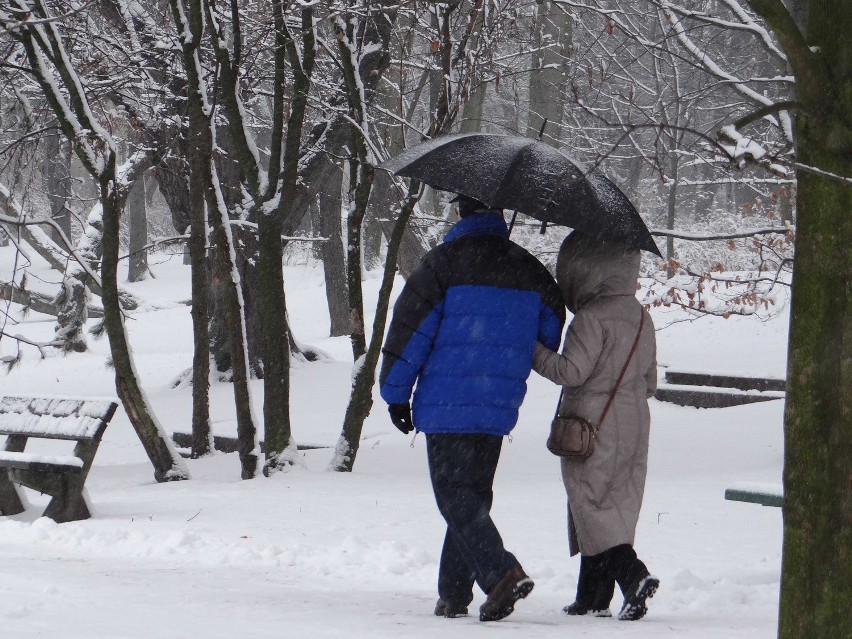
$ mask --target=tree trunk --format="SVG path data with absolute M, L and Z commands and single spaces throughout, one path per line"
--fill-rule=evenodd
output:
M 375 175 L 370 200 L 370 215 L 379 222 L 384 238 L 389 242 L 395 227 L 394 212 L 399 209 L 405 193 L 398 189 L 394 180 L 386 171 L 380 171 Z M 397 266 L 404 279 L 416 268 L 428 248 L 409 224 L 404 230 L 397 256 Z M 405 131 L 404 127 L 392 121 L 385 125 L 381 134 L 385 141 L 385 145 L 390 156 L 400 153 L 405 147 Z M 398 93 L 386 85 L 382 98 L 385 108 L 403 118 L 406 114 L 402 113 Z M 403 77 L 398 69 L 391 68 L 386 71 L 391 74 L 391 86 L 400 86 Z M 400 16 L 401 30 L 404 30 L 408 21 L 408 16 Z
M 395 226 L 393 215 L 400 205 L 401 196 L 398 192 L 392 177 L 386 171 L 379 171 L 375 176 L 375 182 L 371 198 L 371 203 L 377 215 L 380 215 L 382 231 L 389 242 Z M 397 265 L 403 278 L 407 278 L 414 270 L 427 251 L 425 244 L 416 233 L 409 224 L 403 231 L 403 235 L 397 255 Z
M 117 274 L 119 251 L 119 221 L 120 209 L 113 179 L 108 175 L 102 178 L 100 186 L 100 197 L 103 207 L 103 254 L 101 271 L 102 295 L 104 310 L 104 324 L 109 341 L 115 376 L 117 393 L 133 426 L 137 433 L 149 458 L 155 469 L 155 481 L 162 482 L 189 479 L 189 473 L 181 458 L 177 455 L 166 432 L 156 419 L 135 374 L 135 368 L 130 351 L 119 301 Z
M 852 605 L 852 383 L 852 203 L 852 120 L 852 40 L 847 36 L 852 28 L 852 4 L 844 0 L 810 0 L 806 40 L 780 0 L 749 0 L 753 8 L 764 17 L 785 50 L 796 80 L 796 98 L 801 106 L 796 122 L 796 159 L 802 167 L 812 167 L 846 178 L 846 182 L 801 168 L 797 172 L 797 224 L 790 321 L 784 429 L 784 532 L 779 623 L 780 639 L 817 639 L 849 636 L 849 616 Z
M 349 333 L 356 366 L 366 350 L 366 342 L 363 309 L 362 266 L 361 252 L 362 248 L 362 230 L 364 215 L 366 208 L 366 201 L 363 196 L 363 190 L 360 183 L 358 187 L 361 193 L 356 192 L 352 209 L 347 217 L 347 256 L 346 265 L 349 317 Z M 370 167 L 370 181 L 372 181 L 372 167 Z M 369 185 L 365 196 L 369 198 Z
M 231 234 L 235 249 L 236 266 L 240 277 L 242 296 L 244 303 L 243 310 L 249 361 L 249 374 L 251 378 L 263 379 L 262 346 L 257 292 L 259 288 L 258 277 L 258 242 L 256 226 L 236 223 L 231 219 Z M 211 350 L 217 371 L 223 374 L 232 370 L 230 331 L 224 289 L 224 284 L 230 276 L 225 270 L 218 248 L 211 252 L 208 269 L 210 280 L 210 322 Z
M 191 0 L 189 7 L 189 24 L 184 23 L 178 0 L 172 0 L 172 13 L 182 45 L 184 69 L 187 75 L 188 101 L 191 128 L 190 137 L 196 150 L 194 154 L 197 181 L 192 184 L 202 189 L 203 198 L 213 226 L 213 236 L 222 261 L 225 314 L 228 320 L 239 447 L 242 479 L 254 478 L 257 462 L 257 443 L 248 382 L 248 362 L 239 274 L 235 266 L 234 249 L 226 207 L 219 190 L 213 155 L 215 144 L 215 133 L 212 110 L 205 109 L 206 88 L 197 61 L 196 49 L 201 41 L 204 25 L 201 0 Z M 206 279 L 199 274 L 197 286 L 206 285 Z M 199 314 L 206 310 L 207 304 L 198 308 Z M 194 206 L 201 206 L 203 202 L 195 202 Z M 198 225 L 200 218 L 192 220 Z M 186 37 L 189 31 L 191 38 Z
M 147 251 L 144 247 L 148 244 L 147 213 L 145 182 L 144 174 L 130 187 L 125 208 L 128 225 L 129 247 L 128 282 L 136 282 L 146 279 L 149 274 L 147 262 Z
M 341 114 L 317 125 L 311 130 L 307 143 L 301 146 L 306 150 L 299 159 L 299 179 L 290 198 L 287 216 L 284 222 L 283 230 L 285 235 L 292 235 L 308 210 L 311 201 L 323 188 L 330 176 L 337 168 L 332 162 L 328 162 L 326 154 L 339 155 L 350 138 L 350 121 Z M 370 35 L 368 40 L 382 44 L 361 59 L 359 70 L 367 104 L 372 104 L 377 87 L 390 63 L 389 45 L 397 20 L 399 4 L 397 0 L 380 0 L 373 5 L 375 18 L 368 30 L 375 30 L 375 36 Z
M 798 212 L 790 321 L 785 422 L 784 504 L 784 534 L 780 624 L 780 638 L 843 637 L 849 632 L 849 615 L 852 608 L 852 243 L 852 187 L 800 171 L 798 175 Z M 852 108 L 852 77 L 846 75 L 846 105 L 840 108 L 826 125 L 802 120 L 797 128 L 797 153 L 799 162 L 852 177 L 849 113 Z M 833 133 L 843 133 L 846 138 L 845 160 L 826 146 Z
M 208 455 L 213 449 L 209 410 L 210 338 L 208 319 L 209 291 L 208 287 L 207 246 L 209 231 L 205 201 L 211 147 L 209 125 L 197 95 L 188 99 L 188 120 L 189 204 L 190 236 L 188 244 L 191 272 L 192 317 L 194 350 L 193 355 L 192 390 L 192 458 Z
M 464 106 L 460 127 L 460 133 L 478 133 L 482 127 L 484 107 L 488 84 L 483 83 L 479 83 L 472 89 Z
M 240 277 L 236 264 L 236 255 L 228 217 L 221 195 L 216 192 L 216 176 L 213 172 L 208 178 L 207 200 L 208 210 L 212 211 L 213 227 L 213 234 L 221 262 L 221 269 L 224 274 L 224 302 L 231 349 L 231 368 L 237 420 L 238 450 L 241 463 L 241 479 L 252 479 L 256 474 L 259 449 L 249 387 L 249 363 L 243 298 Z M 212 162 L 208 165 L 212 173 L 214 169 Z
M 338 172 L 337 176 L 329 182 L 328 187 L 320 193 L 319 204 L 320 235 L 329 239 L 320 243 L 320 250 L 324 268 L 326 296 L 330 320 L 330 336 L 335 337 L 349 334 L 348 297 L 346 279 L 345 255 L 343 247 L 341 206 L 342 202 L 341 191 L 342 172 Z
M 71 159 L 68 152 L 70 148 L 62 135 L 58 133 L 46 136 L 47 145 L 44 164 L 44 181 L 50 207 L 50 216 L 60 227 L 66 238 L 72 240 L 71 227 L 71 212 L 68 204 L 72 194 L 70 168 Z M 61 247 L 67 248 L 60 234 L 53 228 L 50 237 Z
M 679 162 L 676 156 L 673 155 L 671 159 L 671 169 L 670 182 L 667 186 L 666 225 L 666 230 L 674 230 L 676 221 L 677 206 L 678 174 Z M 666 238 L 666 247 L 665 256 L 667 261 L 666 272 L 667 278 L 670 279 L 675 276 L 678 270 L 674 267 L 674 263 L 676 256 L 675 252 L 674 239 L 671 235 Z
M 379 219 L 371 211 L 368 206 L 368 210 L 365 218 L 362 237 L 363 247 L 363 255 L 364 267 L 367 271 L 372 270 L 382 265 L 382 259 L 383 233 Z
M 571 44 L 571 18 L 567 11 L 550 0 L 545 0 L 538 3 L 533 48 L 544 48 L 534 54 L 529 85 L 530 102 L 526 137 L 537 138 L 541 133 L 543 141 L 558 147 L 561 134 L 561 125 L 565 98 L 566 66 Z M 542 127 L 546 119 L 547 125 L 542 133 Z
M 364 422 L 372 409 L 372 390 L 375 380 L 375 372 L 381 351 L 389 307 L 390 297 L 396 272 L 396 259 L 407 224 L 421 193 L 418 183 L 413 182 L 411 186 L 412 191 L 402 207 L 389 239 L 383 277 L 379 292 L 370 343 L 361 365 L 356 367 L 350 398 L 344 418 L 342 432 L 337 444 L 329 469 L 340 472 L 351 472 L 354 466 Z
M 88 316 L 88 293 L 87 284 L 91 278 L 83 266 L 75 261 L 70 263 L 65 273 L 60 291 L 53 301 L 59 308 L 55 330 L 55 345 L 67 352 L 85 352 L 87 347 L 84 329 Z M 95 272 L 101 256 L 103 232 L 102 207 L 96 205 L 87 218 L 86 225 L 79 237 L 79 241 L 74 248 L 76 252 L 86 263 L 90 271 Z
M 280 226 L 272 215 L 261 215 L 259 222 L 259 307 L 263 338 L 264 388 L 264 415 L 266 460 L 263 473 L 267 474 L 288 462 L 282 457 L 291 445 L 291 427 L 289 411 L 290 390 L 289 386 L 290 354 L 289 329 L 286 319 L 286 305 L 282 267 L 283 251 Z

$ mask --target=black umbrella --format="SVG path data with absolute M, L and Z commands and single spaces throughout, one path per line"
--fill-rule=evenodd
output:
M 478 200 L 491 207 L 516 210 L 545 222 L 574 228 L 598 239 L 614 239 L 626 242 L 630 246 L 661 254 L 638 212 L 623 193 L 609 180 L 598 172 L 586 172 L 579 165 L 557 150 L 541 142 L 520 137 L 488 134 L 455 134 L 441 137 L 415 145 L 379 166 L 395 175 L 414 178 L 437 189 L 459 193 Z

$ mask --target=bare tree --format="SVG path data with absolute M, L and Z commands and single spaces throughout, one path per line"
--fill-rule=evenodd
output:
M 103 225 L 101 239 L 103 254 L 101 265 L 101 285 L 104 308 L 104 325 L 109 339 L 113 365 L 116 373 L 116 390 L 133 425 L 154 467 L 156 481 L 169 481 L 189 478 L 188 471 L 170 443 L 169 437 L 154 415 L 136 376 L 125 329 L 119 298 L 117 271 L 119 252 L 119 218 L 126 196 L 126 186 L 150 166 L 151 158 L 143 154 L 135 155 L 119 171 L 115 141 L 96 116 L 83 82 L 64 43 L 59 23 L 39 0 L 31 3 L 4 4 L 0 10 L 0 21 L 12 38 L 23 50 L 29 73 L 40 88 L 47 103 L 80 161 L 97 186 Z

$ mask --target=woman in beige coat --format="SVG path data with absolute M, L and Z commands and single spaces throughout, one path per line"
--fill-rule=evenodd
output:
M 647 400 L 656 390 L 656 345 L 652 319 L 635 298 L 640 260 L 639 251 L 627 249 L 623 244 L 601 244 L 575 231 L 564 240 L 557 259 L 557 279 L 567 307 L 573 314 L 561 356 L 538 343 L 534 356 L 534 371 L 565 388 L 559 415 L 578 415 L 599 426 L 594 451 L 589 458 L 561 457 L 562 475 L 568 498 L 569 543 L 571 555 L 582 554 L 576 600 L 562 610 L 569 615 L 611 616 L 609 605 L 617 581 L 625 598 L 618 618 L 635 621 L 646 614 L 646 600 L 654 594 L 659 584 L 633 550 L 636 525 L 642 503 L 647 465 L 650 417 Z M 629 363 L 603 423 L 598 422 L 629 356 Z

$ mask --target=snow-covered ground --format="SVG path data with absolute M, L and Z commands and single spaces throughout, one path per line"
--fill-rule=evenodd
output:
M 537 583 L 533 594 L 505 621 L 483 625 L 474 616 L 451 620 L 433 617 L 437 561 L 444 528 L 430 490 L 422 435 L 413 440 L 394 430 L 377 395 L 353 474 L 326 473 L 330 449 L 306 450 L 303 467 L 269 478 L 241 481 L 237 456 L 220 454 L 188 462 L 192 481 L 156 485 L 145 454 L 121 408 L 107 431 L 86 486 L 96 515 L 90 520 L 59 525 L 38 516 L 47 499 L 28 491 L 31 508 L 21 515 L 0 518 L 0 638 L 223 638 L 237 635 L 307 637 L 647 637 L 713 639 L 775 636 L 782 536 L 780 509 L 723 500 L 724 489 L 735 482 L 780 483 L 783 449 L 781 400 L 715 410 L 687 408 L 651 401 L 652 427 L 649 478 L 636 541 L 637 551 L 663 583 L 642 622 L 564 617 L 559 609 L 573 599 L 579 560 L 568 556 L 565 534 L 565 498 L 556 461 L 543 446 L 558 390 L 533 373 L 518 427 L 504 446 L 495 486 L 494 517 L 507 544 Z M 128 326 L 139 372 L 161 422 L 171 431 L 190 429 L 190 389 L 171 384 L 191 362 L 190 308 L 178 302 L 189 297 L 188 270 L 177 258 L 152 258 L 157 279 L 126 286 L 152 306 L 131 316 Z M 331 354 L 330 361 L 297 364 L 293 372 L 292 418 L 295 437 L 302 443 L 333 445 L 338 436 L 350 378 L 351 356 L 346 339 L 328 339 L 321 271 L 291 266 L 286 275 L 291 319 L 298 338 Z M 656 310 L 660 367 L 784 377 L 786 312 L 771 320 L 705 318 L 692 322 L 672 322 L 680 316 Z M 91 343 L 90 353 L 39 358 L 32 350 L 11 374 L 0 373 L 0 393 L 114 396 L 112 374 L 105 366 L 106 340 Z M 216 433 L 235 433 L 232 387 L 215 381 L 211 384 L 211 411 Z M 5 329 L 35 339 L 50 339 L 53 319 L 33 313 L 19 324 Z M 0 249 L 0 265 L 8 272 L 12 249 Z M 253 383 L 254 400 L 260 416 L 262 384 Z M 2 339 L 0 356 L 14 352 L 12 340 Z M 366 281 L 368 298 L 374 298 L 379 280 Z M 478 591 L 473 610 L 485 599 Z

